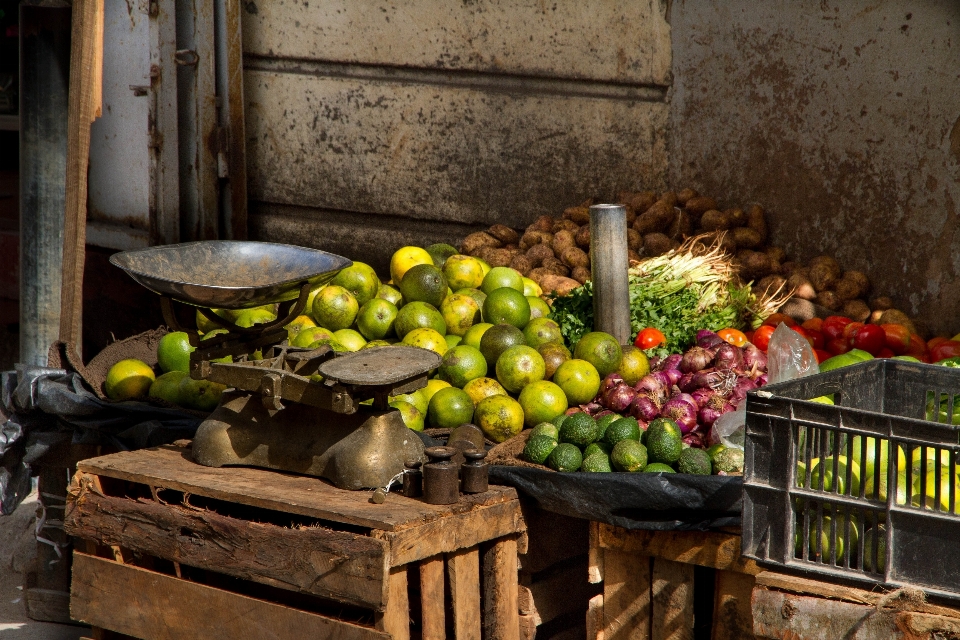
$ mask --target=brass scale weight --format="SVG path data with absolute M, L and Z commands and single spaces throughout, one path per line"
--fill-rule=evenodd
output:
M 405 425 L 398 411 L 388 406 L 388 397 L 425 387 L 429 372 L 439 366 L 440 356 L 429 350 L 399 346 L 371 348 L 339 355 L 326 345 L 312 350 L 288 346 L 285 326 L 303 312 L 312 289 L 328 282 L 352 261 L 323 251 L 281 244 L 239 241 L 202 241 L 117 253 L 109 260 L 146 288 L 160 295 L 164 320 L 173 331 L 186 331 L 195 350 L 190 354 L 190 377 L 227 385 L 218 407 L 199 427 L 192 446 L 194 461 L 207 466 L 247 465 L 324 477 L 341 489 L 382 488 L 406 466 L 424 462 L 424 444 Z M 240 309 L 279 303 L 276 321 L 242 328 L 214 313 L 212 309 Z M 196 329 L 180 325 L 172 301 L 188 304 L 228 333 L 201 340 Z M 247 357 L 260 349 L 264 359 L 255 362 Z M 229 363 L 213 362 L 228 355 L 236 361 Z M 208 285 L 215 272 L 219 285 Z M 359 403 L 372 398 L 372 406 Z M 310 378 L 319 373 L 323 381 Z

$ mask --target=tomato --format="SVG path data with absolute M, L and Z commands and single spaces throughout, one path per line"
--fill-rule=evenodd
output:
M 818 362 L 818 364 L 823 362 L 833 356 L 827 351 L 820 349 L 813 349 Z
M 902 325 L 896 324 L 884 324 L 879 326 L 885 331 L 886 348 L 890 349 L 895 355 L 905 355 L 908 351 L 910 347 L 911 341 L 909 330 Z
M 814 349 L 823 349 L 826 343 L 825 337 L 823 333 L 817 330 L 809 329 L 805 329 L 808 337 L 812 342 Z
M 734 346 L 742 347 L 748 342 L 746 335 L 742 332 L 733 328 L 726 328 L 719 331 L 717 334 L 721 339 Z
M 876 356 L 878 358 L 893 358 L 896 354 L 892 350 L 887 347 L 883 347 Z
M 930 359 L 934 362 L 938 362 L 945 359 L 953 357 L 960 356 L 960 342 L 951 340 L 946 340 L 939 343 L 933 348 L 930 351 Z
M 851 321 L 851 322 L 844 326 L 841 337 L 847 340 L 852 344 L 853 338 L 857 331 L 865 325 L 861 322 L 855 322 Z
M 931 339 L 925 343 L 927 350 L 931 351 L 939 344 L 948 340 L 948 338 L 942 336 L 938 336 Z
M 881 349 L 886 348 L 886 333 L 879 325 L 868 324 L 860 327 L 853 335 L 853 341 L 852 345 L 854 348 L 861 349 L 877 357 Z
M 747 340 L 747 342 L 752 343 L 753 341 L 754 331 L 749 331 L 749 330 L 744 332 L 744 334 Z
M 782 322 L 791 328 L 797 325 L 796 321 L 789 315 L 781 313 L 774 313 L 763 322 L 763 325 L 776 327 Z
M 820 318 L 811 318 L 800 325 L 807 330 L 812 330 L 820 332 L 822 331 L 822 327 L 824 320 Z
M 635 340 L 634 345 L 638 348 L 643 350 L 650 349 L 660 346 L 666 343 L 666 339 L 663 333 L 657 329 L 652 327 L 648 327 L 639 332 Z
M 812 348 L 814 347 L 812 338 L 806 330 L 799 326 L 791 326 L 790 329 L 796 332 L 805 338 Z
M 903 355 L 909 355 L 926 362 L 930 362 L 929 351 L 927 347 L 927 343 L 919 336 L 915 334 L 911 334 L 910 339 L 906 353 Z M 927 360 L 923 360 L 925 356 Z
M 773 326 L 765 325 L 758 328 L 754 333 L 752 343 L 759 349 L 764 352 L 766 352 L 768 348 L 770 339 L 775 329 Z
M 820 330 L 823 332 L 827 341 L 841 337 L 844 327 L 852 321 L 848 318 L 841 316 L 828 316 L 823 322 Z
M 826 350 L 833 355 L 838 355 L 849 352 L 852 348 L 849 343 L 849 342 L 841 337 L 829 340 L 826 345 Z

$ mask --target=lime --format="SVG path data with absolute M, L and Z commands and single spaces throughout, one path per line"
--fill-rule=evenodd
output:
M 601 378 L 617 370 L 620 366 L 622 358 L 622 350 L 620 344 L 612 335 L 602 332 L 590 332 L 581 337 L 574 350 L 574 357 L 591 363 L 596 369 Z
M 187 332 L 169 332 L 160 339 L 157 349 L 157 357 L 160 368 L 165 372 L 176 371 L 189 372 L 190 354 L 196 349 L 190 345 Z
M 458 250 L 451 245 L 443 243 L 439 243 L 428 246 L 425 250 L 432 258 L 434 266 L 442 269 L 445 265 L 446 261 L 451 257 L 458 254 Z
M 386 300 L 399 308 L 403 304 L 402 294 L 394 287 L 384 283 L 381 283 L 377 294 L 377 298 Z
M 342 329 L 334 332 L 334 339 L 338 341 L 349 351 L 353 352 L 358 351 L 366 345 L 367 341 L 359 332 L 351 329 Z
M 650 372 L 649 360 L 642 350 L 634 346 L 631 345 L 622 347 L 622 358 L 621 363 L 618 369 L 618 373 L 622 376 L 625 383 L 631 386 L 635 385 L 638 381 Z
M 488 292 L 482 311 L 483 321 L 495 324 L 507 323 L 523 330 L 530 320 L 530 306 L 528 301 L 520 292 L 508 287 L 502 287 Z
M 398 309 L 393 303 L 381 298 L 374 298 L 365 303 L 359 310 L 356 321 L 359 332 L 368 340 L 380 339 L 394 334 L 394 324 L 398 314 Z
M 238 312 L 234 317 L 233 322 L 240 327 L 248 328 L 258 324 L 268 324 L 276 319 L 275 313 L 262 308 L 255 308 L 253 309 L 246 309 Z
M 511 347 L 525 344 L 524 336 L 521 330 L 511 325 L 501 324 L 486 329 L 480 338 L 479 347 L 487 362 L 489 370 L 494 370 L 501 354 Z
M 528 297 L 535 296 L 541 296 L 543 292 L 541 287 L 533 280 L 526 277 L 522 277 L 523 287 L 524 285 L 523 294 Z
M 109 369 L 104 385 L 104 390 L 108 398 L 115 400 L 124 400 L 142 397 L 147 394 L 156 377 L 151 367 L 139 359 L 126 359 L 118 362 Z
M 462 341 L 462 337 L 458 335 L 448 334 L 443 337 L 447 343 L 448 349 L 452 348 L 459 345 Z
M 466 345 L 459 345 L 449 350 L 444 356 L 438 370 L 439 378 L 449 382 L 455 387 L 463 388 L 466 384 L 475 379 L 484 377 L 487 372 L 487 364 L 479 349 Z
M 351 266 L 341 270 L 333 279 L 330 284 L 342 287 L 351 292 L 360 307 L 379 294 L 380 280 L 373 268 L 363 262 L 354 262 Z
M 572 354 L 565 346 L 558 342 L 552 342 L 539 345 L 537 349 L 544 359 L 545 365 L 545 378 L 550 379 L 554 377 L 556 371 L 562 363 L 572 358 Z
M 398 410 L 405 425 L 412 430 L 417 431 L 423 431 L 424 427 L 424 415 L 417 407 L 410 403 L 402 400 L 396 400 L 389 403 L 389 406 Z
M 544 380 L 540 380 L 531 383 L 524 387 L 517 398 L 524 412 L 526 426 L 531 426 L 554 419 L 559 415 L 563 415 L 568 407 L 567 399 L 562 390 L 554 383 Z
M 559 431 L 555 424 L 548 422 L 543 422 L 533 427 L 529 437 L 532 438 L 542 435 L 546 435 L 558 441 L 559 436 Z
M 359 307 L 358 302 L 351 292 L 343 287 L 336 285 L 329 285 L 320 291 L 313 302 L 313 316 L 318 325 L 325 327 L 333 331 L 350 327 L 357 318 Z
M 443 266 L 443 272 L 451 288 L 456 292 L 464 288 L 475 289 L 479 287 L 483 280 L 483 270 L 479 260 L 473 257 L 464 255 L 453 255 L 448 258 Z
M 448 347 L 445 339 L 443 335 L 431 328 L 419 328 L 407 333 L 402 341 L 406 345 L 418 347 L 431 350 L 442 356 L 447 352 Z
M 427 414 L 429 403 L 429 399 L 422 388 L 413 392 L 404 394 L 399 394 L 395 396 L 390 396 L 388 399 L 389 402 L 402 401 L 410 404 L 417 408 L 424 416 Z
M 476 408 L 475 417 L 476 423 L 490 440 L 498 443 L 503 442 L 516 435 L 522 430 L 524 419 L 522 407 L 517 401 L 506 395 L 493 395 L 482 399 Z
M 474 415 L 474 405 L 468 394 L 462 390 L 454 387 L 439 389 L 429 401 L 428 417 L 430 425 L 435 428 L 447 428 L 452 429 L 464 424 L 471 423 Z
M 519 393 L 529 384 L 543 379 L 545 367 L 542 358 L 536 350 L 525 345 L 516 345 L 503 352 L 497 360 L 495 370 L 498 381 L 510 392 Z
M 613 447 L 622 440 L 630 439 L 639 442 L 641 437 L 641 431 L 638 423 L 636 419 L 632 418 L 621 418 L 616 420 L 608 426 L 602 437 L 604 442 Z
M 527 345 L 537 349 L 542 345 L 550 342 L 561 343 L 563 339 L 559 326 L 554 320 L 542 317 L 531 319 L 523 331 Z
M 464 333 L 462 343 L 479 349 L 482 336 L 493 325 L 489 323 L 482 323 L 482 322 L 473 325 Z
M 395 334 L 402 340 L 410 331 L 419 328 L 431 328 L 442 335 L 446 335 L 446 325 L 440 312 L 433 306 L 425 302 L 411 302 L 403 306 L 398 312 L 394 325 Z
M 531 319 L 536 318 L 546 318 L 551 312 L 550 306 L 541 298 L 538 296 L 525 296 L 528 302 L 530 309 L 530 315 Z
M 403 277 L 408 270 L 413 267 L 420 264 L 433 265 L 433 260 L 430 254 L 420 247 L 406 246 L 397 250 L 391 258 L 390 265 L 390 275 L 393 283 L 398 284 L 402 281 Z
M 522 295 L 524 294 L 523 276 L 514 269 L 507 267 L 494 267 L 485 275 L 479 288 L 489 296 L 491 292 L 499 288 L 509 288 L 513 289 Z
M 219 403 L 222 394 L 226 387 L 221 384 L 205 380 L 194 380 L 188 376 L 182 378 L 178 386 L 182 406 L 206 412 L 213 411 Z
M 494 395 L 507 395 L 507 392 L 497 380 L 487 377 L 479 377 L 471 380 L 463 386 L 463 390 L 469 394 L 475 405 L 476 405 L 485 398 Z
M 163 374 L 157 377 L 155 381 L 150 385 L 148 393 L 149 397 L 153 398 L 157 398 L 176 405 L 182 404 L 179 391 L 179 383 L 184 377 L 188 377 L 189 373 L 174 370 Z
M 480 307 L 472 297 L 462 294 L 454 294 L 444 299 L 439 309 L 447 327 L 447 333 L 463 337 L 469 329 L 480 320 Z
M 576 405 L 585 404 L 593 400 L 600 388 L 601 380 L 599 373 L 593 364 L 585 360 L 579 359 L 572 359 L 564 362 L 559 366 L 553 376 L 553 381 L 563 390 L 571 404 Z
M 445 277 L 439 269 L 431 264 L 420 264 L 414 266 L 407 271 L 399 284 L 399 289 L 404 299 L 407 303 L 420 301 L 428 303 L 435 307 L 439 307 L 447 295 L 448 285 Z

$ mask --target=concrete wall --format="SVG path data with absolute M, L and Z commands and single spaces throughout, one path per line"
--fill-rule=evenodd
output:
M 891 295 L 905 310 L 926 320 L 932 330 L 952 333 L 960 329 L 960 103 L 960 4 L 954 0 L 674 0 L 671 9 L 674 84 L 671 98 L 670 181 L 736 203 L 759 200 L 772 214 L 772 240 L 804 260 L 824 252 L 836 254 L 843 266 L 867 271 L 879 292 Z
M 555 214 L 591 195 L 610 198 L 625 186 L 666 183 L 667 90 L 670 80 L 670 32 L 662 0 L 545 3 L 531 0 L 410 0 L 406 2 L 330 0 L 246 1 L 243 26 L 251 237 L 319 247 L 370 262 L 384 272 L 391 250 L 408 243 L 452 242 L 495 221 L 522 228 L 543 213 Z

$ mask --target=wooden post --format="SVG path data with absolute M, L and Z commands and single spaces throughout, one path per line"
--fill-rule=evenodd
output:
M 420 576 L 421 594 L 422 636 L 423 640 L 443 640 L 445 634 L 444 564 L 443 556 L 439 555 L 425 560 L 420 563 Z
M 590 206 L 590 254 L 594 301 L 594 329 L 611 334 L 622 344 L 631 344 L 630 313 L 629 309 L 627 228 L 625 206 L 601 204 Z
M 479 549 L 474 547 L 470 549 L 448 554 L 447 561 L 454 620 L 454 637 L 458 640 L 480 640 L 481 636 L 479 572 Z
M 516 542 L 514 537 L 498 539 L 484 554 L 483 566 L 484 574 L 484 637 L 490 640 L 519 640 L 518 576 Z
M 387 602 L 386 609 L 382 614 L 378 613 L 375 625 L 377 629 L 387 632 L 396 640 L 409 640 L 410 636 L 409 605 L 407 589 L 407 566 L 400 566 L 390 570 Z

